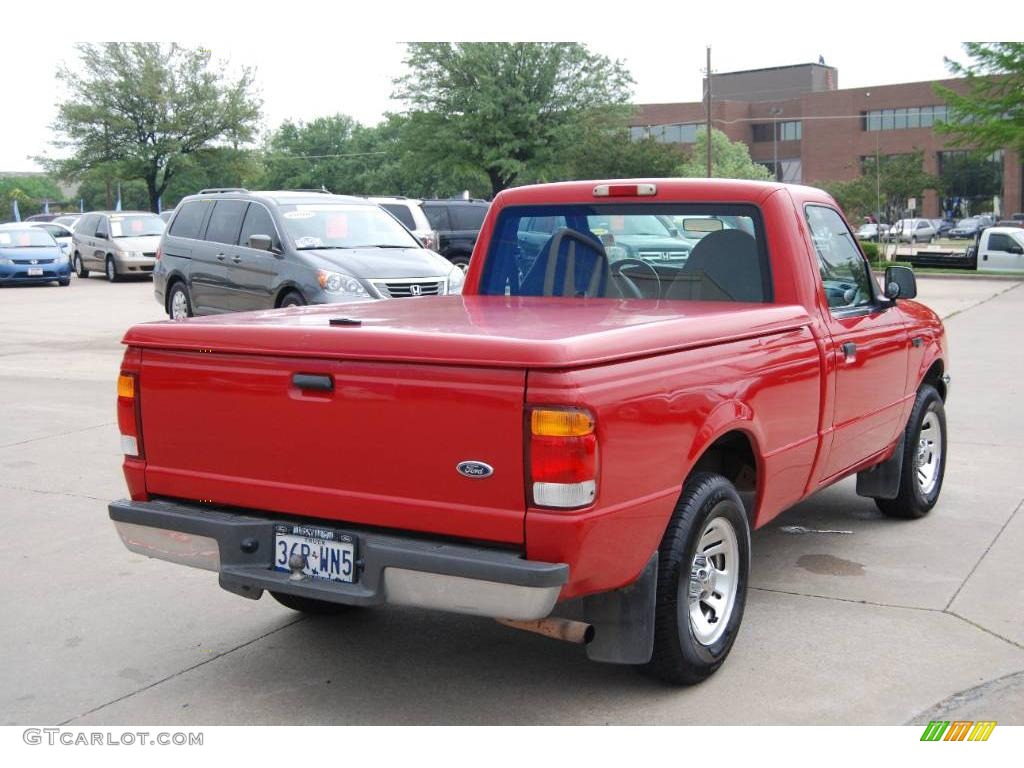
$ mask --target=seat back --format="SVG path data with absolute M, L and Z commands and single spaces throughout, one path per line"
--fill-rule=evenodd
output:
M 725 229 L 706 234 L 691 252 L 685 264 L 666 292 L 666 298 L 712 301 L 762 302 L 766 300 L 761 258 L 754 237 L 744 231 L 736 229 Z

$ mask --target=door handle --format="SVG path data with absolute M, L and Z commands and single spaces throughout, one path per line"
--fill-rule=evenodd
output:
M 332 392 L 334 387 L 333 377 L 330 375 L 308 374 L 296 373 L 292 375 L 292 384 L 300 389 L 306 390 Z
M 845 362 L 850 363 L 855 362 L 856 358 L 857 345 L 852 342 L 846 342 L 842 344 L 842 351 Z
M 237 255 L 233 255 L 232 258 L 233 263 L 237 264 L 241 262 L 242 258 Z
M 224 261 L 226 257 L 225 254 L 221 253 L 216 256 L 217 261 Z

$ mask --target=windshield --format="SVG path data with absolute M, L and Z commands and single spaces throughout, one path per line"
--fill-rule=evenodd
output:
M 510 207 L 501 212 L 486 260 L 479 290 L 483 295 L 542 296 L 584 298 L 627 298 L 767 302 L 771 296 L 767 259 L 759 216 L 753 207 L 739 204 L 634 204 L 611 203 Z M 700 240 L 690 240 L 675 234 L 672 222 L 683 221 L 701 230 Z
M 21 229 L 0 230 L 0 249 L 7 248 L 53 247 L 57 245 L 54 239 L 43 229 L 34 227 Z
M 154 236 L 159 236 L 163 234 L 165 227 L 165 222 L 158 216 L 154 214 L 143 214 L 139 215 L 113 215 L 109 217 L 111 237 L 116 238 Z
M 345 204 L 317 204 L 281 206 L 282 216 L 287 235 L 299 250 L 333 248 L 419 248 L 420 244 L 401 224 L 377 205 Z

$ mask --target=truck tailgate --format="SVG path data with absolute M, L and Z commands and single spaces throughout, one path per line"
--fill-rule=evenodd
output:
M 507 543 L 523 542 L 525 506 L 523 478 L 523 409 L 525 371 L 517 369 L 240 354 L 144 348 L 140 375 L 142 431 L 146 462 L 146 485 L 148 493 L 304 516 Z M 484 462 L 495 469 L 486 479 L 465 477 L 455 469 L 461 461 Z M 313 375 L 319 383 L 332 382 L 330 391 L 297 387 L 294 375 Z

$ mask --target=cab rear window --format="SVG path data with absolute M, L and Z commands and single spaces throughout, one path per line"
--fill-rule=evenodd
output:
M 507 208 L 499 215 L 485 265 L 479 292 L 487 295 L 747 302 L 770 302 L 773 295 L 761 217 L 755 206 L 732 204 L 660 204 L 652 205 L 611 203 L 591 205 L 529 206 Z

